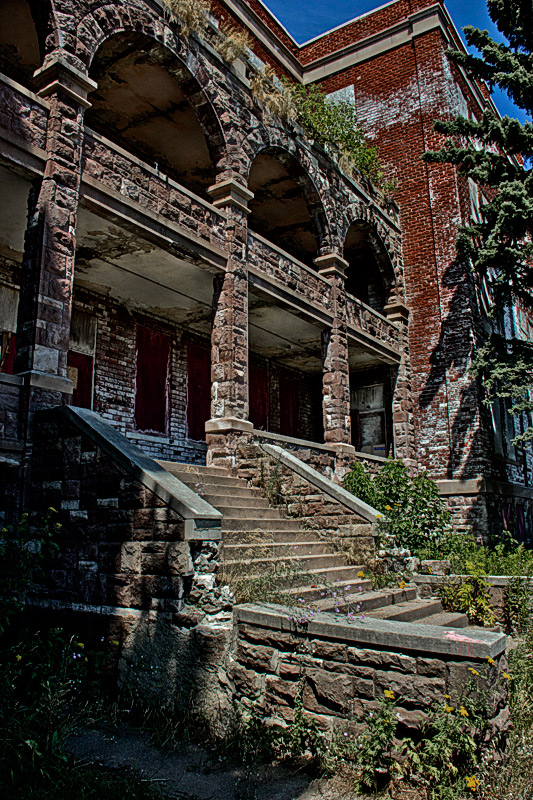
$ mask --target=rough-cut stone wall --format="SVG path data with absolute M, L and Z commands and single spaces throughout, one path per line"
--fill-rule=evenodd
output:
M 237 636 L 232 673 L 237 701 L 245 704 L 251 696 L 257 696 L 271 721 L 283 725 L 293 719 L 295 698 L 300 691 L 306 716 L 316 721 L 320 728 L 329 733 L 348 719 L 358 727 L 368 712 L 376 712 L 387 688 L 396 695 L 399 731 L 418 727 L 433 703 L 444 702 L 444 695 L 450 695 L 452 705 L 458 701 L 474 670 L 483 689 L 488 692 L 488 716 L 494 733 L 507 729 L 509 717 L 507 683 L 501 674 L 508 667 L 503 645 L 495 656 L 493 666 L 487 665 L 487 652 L 474 652 L 474 645 L 458 641 L 455 652 L 443 646 L 440 652 L 424 651 L 422 637 L 417 651 L 415 624 L 399 624 L 396 634 L 391 632 L 391 645 L 371 644 L 372 635 L 354 633 L 336 617 L 337 626 L 328 622 L 325 615 L 309 624 L 309 630 L 295 630 L 290 621 L 290 609 L 243 606 L 235 609 Z M 477 641 L 473 631 L 469 641 Z M 355 623 L 359 628 L 365 623 Z
M 180 516 L 117 463 L 94 441 L 70 423 L 53 417 L 43 411 L 36 424 L 32 462 L 31 511 L 41 515 L 51 506 L 58 511 L 58 520 L 62 523 L 58 555 L 47 566 L 38 597 L 69 602 L 123 608 L 181 610 L 186 589 L 190 589 L 194 574 L 191 543 L 184 541 L 184 521 Z
M 223 215 L 211 206 L 190 193 L 173 180 L 161 177 L 156 169 L 96 134 L 87 134 L 84 146 L 84 156 L 83 163 L 84 177 L 92 178 L 138 203 L 143 207 L 160 214 L 191 232 L 216 245 L 223 246 L 225 240 Z

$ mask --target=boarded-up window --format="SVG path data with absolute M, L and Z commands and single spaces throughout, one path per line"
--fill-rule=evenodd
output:
M 294 376 L 286 374 L 280 374 L 279 379 L 280 424 L 280 434 L 293 437 L 297 437 L 299 432 L 298 421 L 299 417 L 298 406 L 298 383 Z
M 169 369 L 171 342 L 170 336 L 138 324 L 136 340 L 136 380 L 135 403 L 135 425 L 137 430 L 149 433 L 166 433 L 168 424 L 168 399 Z
M 249 371 L 249 410 L 250 420 L 256 429 L 265 430 L 269 430 L 269 375 L 267 370 L 250 362 Z
M 67 359 L 67 376 L 73 381 L 74 389 L 72 399 L 72 405 L 92 409 L 93 393 L 93 383 L 94 361 L 97 325 L 94 317 L 74 310 L 71 321 L 69 352 Z
M 187 415 L 188 437 L 195 440 L 205 440 L 205 424 L 211 415 L 211 349 L 207 346 L 189 341 L 187 351 Z
M 0 289 L 0 371 L 9 374 L 13 374 L 16 351 L 15 334 L 17 325 L 18 291 L 9 287 L 2 286 Z

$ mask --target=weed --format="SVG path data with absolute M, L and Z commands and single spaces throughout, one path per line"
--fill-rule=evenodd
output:
M 495 613 L 492 609 L 488 583 L 486 579 L 486 575 L 480 567 L 471 562 L 467 562 L 467 575 L 460 577 L 454 576 L 441 585 L 439 589 L 439 594 L 443 605 L 446 610 L 466 613 L 471 624 L 492 627 L 496 621 Z
M 225 61 L 231 63 L 246 55 L 251 45 L 251 39 L 246 31 L 237 28 L 229 24 L 222 24 L 219 30 L 220 37 L 215 43 L 215 48 Z
M 199 35 L 203 34 L 207 28 L 209 16 L 211 9 L 211 4 L 210 0 L 163 0 L 165 13 L 172 22 L 179 22 L 181 25 L 180 32 L 182 36 L 187 37 L 193 32 Z
M 263 103 L 269 112 L 282 120 L 293 121 L 296 119 L 296 110 L 289 85 L 281 82 L 277 78 L 272 67 L 264 65 L 260 70 L 255 70 L 250 77 L 250 89 L 252 93 L 259 101 Z
M 375 476 L 371 476 L 360 462 L 354 462 L 351 470 L 345 477 L 343 483 L 346 489 L 378 510 L 386 519 L 385 530 L 387 535 L 393 536 L 399 546 L 408 548 L 414 552 L 433 548 L 447 536 L 451 534 L 451 518 L 445 503 L 441 498 L 436 483 L 430 479 L 426 472 L 412 476 L 401 460 L 389 459 Z

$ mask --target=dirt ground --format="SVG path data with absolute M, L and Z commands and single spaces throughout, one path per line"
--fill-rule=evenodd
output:
M 118 732 L 116 728 L 88 730 L 71 737 L 66 749 L 82 762 L 96 762 L 110 768 L 128 767 L 134 769 L 144 780 L 157 786 L 165 795 L 176 800 L 357 800 L 358 796 L 331 779 L 314 779 L 303 771 L 290 770 L 282 766 L 263 766 L 251 773 L 244 768 L 210 750 L 188 743 L 176 746 L 172 749 L 160 749 L 152 745 L 146 733 L 124 726 Z

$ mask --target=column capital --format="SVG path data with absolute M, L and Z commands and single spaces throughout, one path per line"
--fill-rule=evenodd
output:
M 386 316 L 388 320 L 395 323 L 400 322 L 404 324 L 407 324 L 409 316 L 409 310 L 405 303 L 396 297 L 392 297 L 388 301 L 383 310 L 384 315 Z
M 248 203 L 255 195 L 244 185 L 231 178 L 216 183 L 208 187 L 207 191 L 211 198 L 212 204 L 219 208 L 224 208 L 228 206 L 232 206 L 245 213 L 249 213 Z
M 345 272 L 349 265 L 348 262 L 337 253 L 330 253 L 318 257 L 314 259 L 314 263 L 321 275 L 322 275 L 326 278 L 338 278 L 344 280 L 345 278 Z
M 38 94 L 43 98 L 60 91 L 68 96 L 85 109 L 90 108 L 91 104 L 87 99 L 89 93 L 97 88 L 97 83 L 69 63 L 58 54 L 44 66 L 35 71 L 34 78 L 40 88 Z

